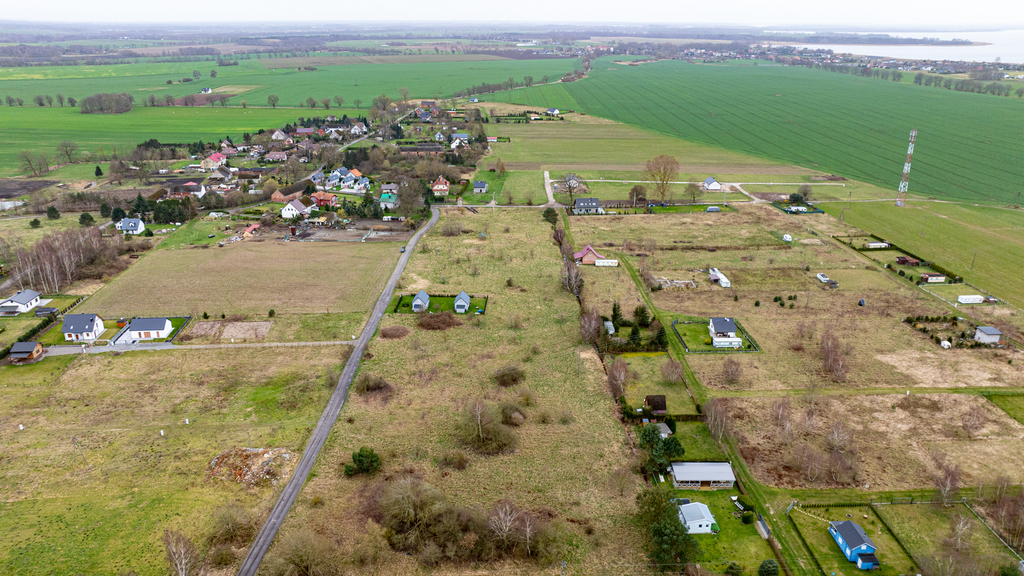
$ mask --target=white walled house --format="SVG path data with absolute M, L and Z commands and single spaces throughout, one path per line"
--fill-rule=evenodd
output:
M 716 317 L 709 320 L 709 333 L 712 339 L 713 346 L 717 348 L 738 348 L 742 346 L 742 339 L 736 336 L 737 328 L 734 319 L 730 318 Z
M 715 489 L 725 489 L 732 488 L 736 479 L 729 462 L 673 462 L 670 470 L 674 488 L 683 489 L 689 488 L 694 489 L 706 488 Z
M 40 301 L 40 293 L 33 290 L 23 290 L 18 292 L 6 300 L 0 302 L 0 315 L 5 316 L 11 316 L 26 312 L 39 305 Z
M 129 324 L 128 329 L 128 337 L 132 340 L 144 340 L 165 338 L 169 337 L 172 330 L 172 322 L 167 318 L 133 318 Z
M 304 217 L 309 215 L 312 209 L 312 203 L 308 206 L 298 199 L 291 201 L 281 209 L 281 216 L 283 219 L 290 220 L 298 216 L 302 216 Z
M 998 344 L 1002 336 L 1002 332 L 991 326 L 979 326 L 976 330 L 974 337 L 975 341 L 985 344 Z
M 422 312 L 426 311 L 429 306 L 430 297 L 425 291 L 421 290 L 414 298 L 412 304 L 412 312 Z
M 713 532 L 714 528 L 717 528 L 714 517 L 707 505 L 699 502 L 693 502 L 688 504 L 678 505 L 678 513 L 680 521 L 686 528 L 689 534 L 708 534 Z
M 721 184 L 713 177 L 708 177 L 704 182 L 703 186 L 706 191 L 721 191 Z
M 64 316 L 61 330 L 64 335 L 65 341 L 72 342 L 91 342 L 97 339 L 104 332 L 105 328 L 103 319 L 95 314 L 69 314 Z
M 145 229 L 145 224 L 140 218 L 124 218 L 115 224 L 116 229 L 124 234 L 138 235 L 143 233 Z

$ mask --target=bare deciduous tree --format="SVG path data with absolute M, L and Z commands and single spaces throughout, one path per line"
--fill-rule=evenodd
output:
M 729 420 L 728 410 L 725 398 L 714 398 L 705 403 L 703 409 L 705 420 L 713 437 L 718 441 L 722 440 L 728 428 Z
M 512 541 L 518 521 L 523 512 L 511 502 L 507 500 L 503 500 L 496 503 L 488 516 L 487 523 L 488 527 L 491 531 L 494 538 L 499 541 L 504 548 L 508 548 Z
M 331 100 L 330 98 L 321 98 L 320 102 L 324 109 L 327 110 L 330 108 Z
M 402 102 L 406 102 L 409 100 L 409 96 L 410 92 L 408 88 L 402 87 L 397 89 L 398 91 Z
M 663 380 L 669 383 L 676 384 L 683 382 L 685 374 L 682 364 L 669 357 L 668 360 L 661 366 L 661 373 Z
M 781 426 L 789 420 L 789 416 L 791 409 L 791 403 L 788 397 L 784 397 L 773 401 L 771 408 L 772 417 L 776 424 L 776 425 Z
M 79 147 L 75 142 L 68 140 L 63 140 L 57 147 L 58 154 L 64 158 L 68 164 L 72 163 Z
M 527 557 L 532 556 L 533 546 L 540 530 L 540 519 L 534 514 L 527 511 L 522 513 L 517 528 L 517 539 L 523 544 Z
M 593 343 L 597 341 L 603 328 L 603 323 L 599 314 L 593 310 L 582 312 L 579 319 L 580 327 L 580 334 L 583 341 L 589 343 Z
M 668 197 L 671 186 L 671 182 L 675 180 L 680 168 L 678 161 L 673 157 L 665 155 L 661 155 L 647 161 L 645 168 L 645 178 L 651 182 L 654 190 L 664 203 Z
M 617 358 L 608 368 L 608 381 L 610 390 L 613 398 L 619 398 L 623 396 L 625 388 L 629 380 L 630 375 L 628 365 L 623 359 Z
M 949 543 L 957 550 L 962 550 L 967 544 L 971 532 L 974 525 L 973 518 L 962 511 L 955 513 L 951 519 L 951 529 L 949 539 Z
M 983 428 L 986 422 L 986 417 L 981 407 L 977 405 L 973 405 L 964 412 L 961 417 L 962 428 L 967 432 L 969 439 L 973 439 L 975 435 Z
M 844 453 L 852 450 L 851 446 L 854 436 L 853 430 L 849 427 L 847 423 L 841 420 L 832 423 L 826 436 L 826 444 L 829 450 L 835 452 Z
M 174 576 L 192 576 L 198 573 L 201 564 L 199 555 L 195 546 L 185 534 L 179 531 L 167 529 L 163 536 L 166 557 Z
M 851 351 L 848 346 L 844 346 L 837 336 L 831 329 L 827 329 L 821 336 L 819 347 L 822 355 L 823 364 L 823 368 L 831 377 L 834 382 L 845 382 L 847 376 L 849 355 Z
M 343 104 L 345 100 L 344 99 L 341 95 L 336 95 L 332 98 L 338 108 L 340 108 Z
M 933 479 L 937 491 L 942 501 L 943 505 L 948 507 L 955 498 L 959 491 L 962 481 L 962 472 L 960 467 L 946 458 L 946 454 L 938 450 L 935 450 L 930 454 L 938 470 Z
M 729 357 L 723 362 L 722 371 L 722 379 L 728 384 L 736 384 L 742 376 L 742 366 L 736 359 Z
M 571 261 L 566 261 L 562 269 L 561 276 L 562 287 L 574 295 L 579 296 L 582 290 L 584 282 L 580 267 Z
M 621 467 L 611 471 L 609 478 L 609 484 L 615 492 L 616 492 L 621 496 L 625 496 L 626 490 L 633 484 L 632 473 L 626 467 Z
M 821 452 L 809 444 L 803 444 L 798 448 L 796 453 L 801 471 L 807 481 L 814 482 L 819 478 L 825 466 L 825 461 Z
M 828 472 L 833 481 L 839 483 L 846 483 L 854 481 L 855 469 L 852 459 L 846 454 L 836 451 L 832 451 L 829 456 L 827 467 Z

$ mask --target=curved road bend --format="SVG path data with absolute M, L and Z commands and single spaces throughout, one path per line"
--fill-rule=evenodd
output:
M 396 267 L 372 311 L 371 316 L 350 357 L 342 373 L 337 386 L 328 403 L 296 468 L 253 543 L 239 571 L 239 576 L 254 576 L 263 558 L 302 487 L 344 404 L 348 390 L 366 346 L 373 335 L 389 304 L 396 285 L 418 241 L 439 219 L 439 209 L 434 207 L 429 221 L 410 240 Z

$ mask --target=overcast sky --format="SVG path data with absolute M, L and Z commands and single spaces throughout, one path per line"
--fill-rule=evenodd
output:
M 810 25 L 825 27 L 862 26 L 904 30 L 912 29 L 969 27 L 1024 24 L 1024 4 L 1018 0 L 975 0 L 969 3 L 962 0 L 862 0 L 854 2 L 826 2 L 819 0 L 788 0 L 773 2 L 761 0 L 735 0 L 724 2 L 661 0 L 574 0 L 570 1 L 522 0 L 511 2 L 496 0 L 448 0 L 437 3 L 408 0 L 391 0 L 387 2 L 361 2 L 330 0 L 214 0 L 177 0 L 168 3 L 119 0 L 47 0 L 42 6 L 31 2 L 4 2 L 3 20 L 80 23 L 84 22 L 229 24 L 233 22 L 277 22 L 317 20 L 352 23 L 386 19 L 423 23 L 433 21 L 462 25 L 466 21 L 561 23 L 613 22 L 676 24 L 722 23 L 765 26 Z

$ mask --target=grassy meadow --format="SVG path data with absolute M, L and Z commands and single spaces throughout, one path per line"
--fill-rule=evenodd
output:
M 81 311 L 97 313 L 104 317 L 163 314 L 201 316 L 205 311 L 213 316 L 242 314 L 267 315 L 272 308 L 278 313 L 364 313 L 370 310 L 398 258 L 398 246 L 394 243 L 295 243 L 246 241 L 207 249 L 156 250 L 146 254 L 109 284 L 91 296 Z
M 926 196 L 990 203 L 1008 203 L 1015 197 L 1022 174 L 1019 158 L 1024 148 L 1013 127 L 1024 106 L 1019 99 L 946 91 L 925 91 L 913 84 L 880 81 L 799 67 L 704 65 L 671 60 L 635 66 L 616 65 L 612 57 L 599 58 L 587 78 L 570 84 L 553 84 L 488 95 L 488 99 L 543 108 L 573 109 L 705 144 L 828 172 L 895 190 L 899 181 L 911 128 L 919 130 L 911 177 L 911 191 Z
M 350 348 L 342 348 L 290 349 L 287 355 L 267 354 L 262 350 L 133 352 L 122 355 L 59 356 L 28 366 L 1 366 L 0 379 L 6 384 L 0 404 L 0 419 L 26 427 L 3 434 L 5 458 L 0 461 L 0 527 L 6 536 L 0 540 L 0 564 L 8 574 L 89 574 L 129 572 L 150 576 L 167 573 L 161 537 L 166 528 L 182 529 L 205 554 L 217 507 L 232 502 L 240 505 L 255 519 L 268 510 L 276 490 L 275 482 L 249 486 L 210 475 L 210 461 L 224 450 L 241 447 L 282 448 L 292 452 L 289 460 L 281 460 L 285 476 L 304 448 L 310 423 L 316 422 Z
M 548 239 L 550 227 L 535 210 L 483 210 L 478 215 L 446 208 L 440 222 L 421 241 L 402 278 L 406 289 L 446 294 L 459 290 L 490 297 L 486 315 L 459 318 L 466 324 L 442 332 L 417 329 L 415 315 L 387 314 L 381 327 L 405 326 L 411 332 L 402 338 L 378 338 L 371 342 L 359 373 L 386 378 L 393 389 L 389 392 L 361 395 L 353 390 L 298 503 L 282 528 L 282 536 L 306 529 L 324 533 L 349 554 L 364 538 L 366 518 L 359 510 L 367 492 L 383 478 L 414 471 L 454 503 L 485 512 L 500 498 L 508 498 L 529 509 L 554 509 L 556 522 L 567 523 L 570 545 L 565 557 L 572 571 L 602 573 L 626 565 L 635 573 L 640 555 L 640 533 L 630 521 L 640 477 L 634 476 L 624 496 L 608 487 L 609 471 L 624 465 L 629 444 L 625 430 L 615 417 L 615 404 L 607 391 L 603 370 L 594 351 L 579 345 L 576 323 L 579 308 L 574 298 L 558 286 L 559 251 Z M 453 429 L 466 402 L 476 397 L 519 404 L 527 419 L 515 429 L 520 441 L 515 451 L 486 457 L 463 445 Z M 377 477 L 346 478 L 339 472 L 353 451 L 364 445 L 375 449 L 383 461 Z M 526 559 L 480 566 L 500 573 L 548 574 L 552 568 Z M 416 557 L 386 551 L 377 568 L 388 573 L 418 571 Z M 525 372 L 522 383 L 509 389 L 496 385 L 492 377 L 496 369 L 517 364 Z M 475 230 L 489 230 L 488 239 L 442 236 L 441 231 L 450 220 Z M 463 450 L 470 461 L 464 470 L 445 469 L 438 464 L 446 451 Z M 279 553 L 280 537 L 268 555 L 270 565 Z M 346 566 L 349 573 L 365 573 L 366 567 Z M 441 570 L 462 570 L 464 566 L 447 567 L 443 560 Z

